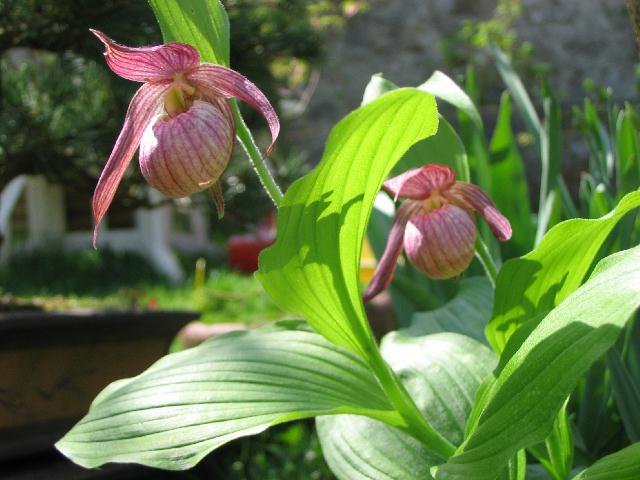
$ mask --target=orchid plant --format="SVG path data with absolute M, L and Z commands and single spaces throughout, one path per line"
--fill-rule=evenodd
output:
M 485 143 L 483 122 L 468 94 L 440 71 L 417 88 L 398 88 L 378 75 L 368 86 L 362 106 L 340 121 L 329 136 L 321 163 L 281 195 L 230 96 L 246 101 L 265 115 L 275 141 L 279 124 L 268 101 L 250 82 L 228 68 L 228 23 L 219 2 L 150 0 L 168 43 L 163 46 L 139 49 L 121 46 L 96 31 L 107 47 L 106 58 L 115 73 L 144 83 L 134 98 L 123 129 L 97 187 L 94 203 L 97 224 L 102 219 L 122 174 L 139 143 L 142 169 L 150 183 L 168 195 L 183 195 L 214 186 L 226 164 L 234 130 L 278 208 L 277 241 L 261 254 L 258 278 L 274 302 L 297 318 L 271 327 L 220 336 L 194 348 L 167 356 L 137 377 L 114 382 L 97 397 L 86 415 L 56 446 L 77 464 L 92 468 L 111 462 L 134 462 L 169 470 L 189 469 L 218 446 L 287 421 L 314 417 L 326 461 L 339 479 L 526 479 L 640 479 L 638 390 L 615 388 L 626 435 L 616 448 L 596 457 L 585 455 L 587 441 L 572 427 L 571 408 L 584 390 L 585 374 L 607 352 L 619 378 L 639 382 L 637 310 L 640 303 L 640 233 L 631 216 L 640 203 L 637 183 L 617 193 L 617 206 L 600 218 L 572 220 L 570 199 L 565 199 L 559 170 L 554 169 L 556 139 L 550 126 L 558 119 L 551 100 L 545 103 L 546 120 L 541 121 L 519 85 L 515 102 L 527 114 L 543 159 L 542 203 L 537 217 L 509 215 L 529 205 L 507 200 L 518 190 L 524 172 L 511 138 L 508 96 L 490 146 Z M 361 249 L 366 233 L 379 252 L 388 243 L 365 299 L 390 287 L 396 313 L 407 327 L 376 342 L 365 313 L 358 274 Z M 620 110 L 619 171 L 640 173 L 638 132 Z M 434 279 L 453 277 L 455 292 L 436 308 L 404 316 L 409 302 L 436 290 Z M 464 139 L 438 112 L 436 98 L 458 108 Z M 518 86 L 503 57 L 498 64 L 509 86 Z M 511 248 L 523 250 L 502 264 Z M 475 224 L 477 211 L 490 227 Z M 403 249 L 409 261 L 400 262 Z

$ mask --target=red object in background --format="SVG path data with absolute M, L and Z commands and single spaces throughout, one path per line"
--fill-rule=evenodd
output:
M 229 264 L 233 269 L 249 273 L 255 272 L 258 268 L 258 257 L 260 252 L 274 242 L 276 234 L 275 221 L 275 213 L 270 213 L 256 230 L 256 232 L 230 236 L 228 240 L 228 252 Z

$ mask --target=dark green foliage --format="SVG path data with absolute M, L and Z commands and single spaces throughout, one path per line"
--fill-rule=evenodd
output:
M 116 252 L 106 249 L 81 252 L 66 252 L 59 250 L 54 250 L 17 254 L 11 258 L 7 265 L 0 269 L 0 287 L 3 291 L 21 295 L 49 294 L 102 295 L 122 288 L 139 286 L 145 283 L 156 283 L 164 281 L 163 277 L 156 273 L 146 260 L 135 254 Z

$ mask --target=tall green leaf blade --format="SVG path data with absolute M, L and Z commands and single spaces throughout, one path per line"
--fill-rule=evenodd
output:
M 627 434 L 629 438 L 632 442 L 640 442 L 640 385 L 624 364 L 617 350 L 613 349 L 607 352 L 607 364 L 609 368 L 612 389 L 621 418 Z
M 379 73 L 372 76 L 364 91 L 361 106 L 366 105 L 374 101 L 383 95 L 400 87 L 385 78 Z
M 541 121 L 525 88 L 520 78 L 516 72 L 507 54 L 494 44 L 490 44 L 490 50 L 493 56 L 496 67 L 503 81 L 512 95 L 513 99 L 525 122 L 528 129 L 535 138 L 537 146 L 541 144 L 540 139 L 544 134 Z
M 116 382 L 105 389 L 95 400 L 86 416 L 57 443 L 56 447 L 80 466 L 96 467 L 108 462 L 135 462 L 163 469 L 176 470 L 190 468 L 212 450 L 236 438 L 256 434 L 275 424 L 316 415 L 339 413 L 368 414 L 393 421 L 394 413 L 372 372 L 358 356 L 348 350 L 337 347 L 315 333 L 295 330 L 270 329 L 262 331 L 234 333 L 215 338 L 198 347 L 165 357 L 137 377 Z
M 470 411 L 474 396 L 482 378 L 489 374 L 495 363 L 495 356 L 487 347 L 467 337 L 450 333 L 443 333 L 421 337 L 409 337 L 394 333 L 384 338 L 382 346 L 383 355 L 403 381 L 423 414 L 435 428 L 452 442 L 458 444 L 462 441 L 466 419 Z M 343 480 L 419 480 L 432 478 L 429 469 L 440 461 L 422 444 L 399 430 L 369 418 L 346 415 L 319 417 L 316 422 L 325 458 L 336 475 Z
M 601 219 L 571 219 L 555 226 L 550 230 L 536 249 L 523 257 L 506 262 L 498 274 L 493 318 L 487 326 L 486 335 L 493 348 L 498 352 L 502 352 L 509 338 L 522 324 L 542 313 L 547 312 L 573 292 L 582 282 L 602 244 L 615 226 L 626 213 L 640 206 L 640 192 L 633 192 L 622 199 L 615 209 Z
M 488 153 L 484 136 L 484 128 L 480 114 L 469 95 L 449 77 L 440 71 L 435 71 L 429 79 L 418 87 L 419 88 L 432 94 L 457 108 L 460 113 L 461 123 L 465 128 L 465 142 L 467 146 L 468 158 L 465 152 L 465 162 L 469 165 L 466 170 L 465 175 L 458 177 L 465 181 L 470 181 L 477 184 L 488 193 L 492 194 L 492 186 Z M 480 230 L 484 239 L 492 244 L 493 240 L 488 235 L 488 229 L 481 223 Z
M 640 443 L 635 443 L 625 448 L 598 460 L 595 464 L 578 474 L 573 480 L 637 480 L 640 476 Z
M 621 196 L 629 192 L 637 189 L 640 184 L 640 142 L 638 130 L 638 120 L 634 110 L 630 105 L 627 105 L 624 110 L 621 110 L 618 116 L 616 124 L 616 139 L 617 177 L 618 195 Z
M 359 264 L 362 244 L 373 202 L 384 180 L 395 164 L 414 143 L 435 133 L 437 126 L 437 109 L 433 96 L 415 89 L 400 89 L 389 93 L 350 114 L 334 128 L 328 140 L 323 159 L 315 169 L 290 187 L 285 196 L 278 213 L 278 236 L 275 244 L 261 254 L 258 277 L 271 297 L 283 309 L 302 315 L 317 331 L 336 344 L 352 349 L 367 358 L 373 341 L 364 311 L 358 284 Z
M 471 433 L 453 457 L 438 470 L 437 479 L 493 479 L 518 450 L 542 442 L 551 430 L 556 415 L 584 372 L 613 345 L 627 319 L 640 306 L 640 246 L 605 258 L 600 262 L 589 280 L 546 316 L 504 366 L 496 372 L 497 378 L 485 395 L 488 400 Z
M 421 167 L 429 163 L 437 163 L 450 166 L 455 172 L 458 180 L 469 182 L 470 178 L 469 165 L 464 145 L 452 126 L 444 117 L 440 116 L 436 134 L 417 143 L 411 147 L 392 171 L 391 175 L 399 175 L 409 169 Z
M 163 36 L 165 42 L 177 41 L 195 46 L 204 62 L 219 64 L 229 66 L 230 58 L 229 23 L 227 13 L 219 0 L 182 0 L 178 1 L 166 0 L 148 0 L 160 25 Z
M 449 77 L 441 71 L 435 71 L 428 80 L 421 84 L 418 88 L 427 92 L 449 103 L 464 112 L 472 121 L 478 130 L 483 130 L 483 123 L 479 112 L 471 99 L 464 90 L 460 87 Z
M 391 176 L 399 175 L 409 169 L 421 167 L 428 163 L 438 163 L 447 165 L 454 169 L 458 180 L 469 182 L 470 178 L 469 167 L 466 152 L 462 142 L 452 125 L 440 114 L 437 133 L 413 145 L 391 171 Z M 438 98 L 442 98 L 441 94 L 448 98 L 463 95 L 470 101 L 464 92 L 450 79 L 440 72 L 435 72 L 427 82 L 419 87 Z M 375 74 L 367 85 L 363 96 L 362 105 L 370 103 L 385 94 L 400 87 L 382 77 L 381 74 Z M 431 89 L 423 87 L 436 78 L 438 87 Z M 452 83 L 453 94 L 447 95 L 448 90 L 445 86 Z M 454 94 L 459 90 L 461 94 Z M 475 108 L 471 102 L 471 107 Z
M 493 288 L 487 277 L 471 277 L 464 279 L 461 283 L 459 292 L 453 299 L 441 307 L 433 310 L 414 314 L 409 328 L 402 330 L 406 334 L 418 336 L 443 332 L 453 332 L 468 336 L 482 343 L 487 343 L 484 334 L 484 327 L 490 318 L 493 304 Z
M 490 142 L 491 174 L 493 184 L 502 188 L 495 188 L 492 193 L 492 199 L 499 209 L 511 222 L 513 229 L 513 238 L 501 248 L 509 253 L 509 258 L 531 250 L 534 233 L 527 181 L 524 169 L 524 163 L 518 149 L 516 139 L 511 127 L 512 113 L 511 99 L 505 91 L 501 98 L 497 123 Z M 510 188 L 504 188 L 507 184 Z

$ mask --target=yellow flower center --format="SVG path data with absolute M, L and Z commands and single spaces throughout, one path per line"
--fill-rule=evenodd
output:
M 439 190 L 435 190 L 430 193 L 428 197 L 422 201 L 421 208 L 427 213 L 428 213 L 441 207 L 450 202 L 443 196 L 442 196 Z
M 185 80 L 183 74 L 179 73 L 175 77 L 171 86 L 164 96 L 164 108 L 169 117 L 173 117 L 188 110 L 192 104 L 197 90 Z

